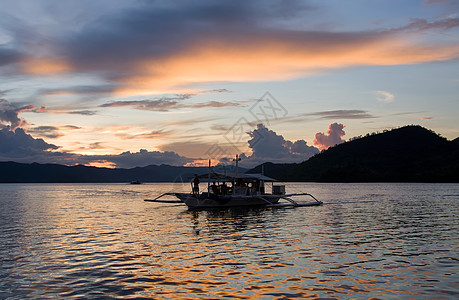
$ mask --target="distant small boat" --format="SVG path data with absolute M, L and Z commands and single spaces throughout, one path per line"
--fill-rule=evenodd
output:
M 212 172 L 198 176 L 197 174 L 191 182 L 192 189 L 191 193 L 187 193 L 171 192 L 162 194 L 154 199 L 145 199 L 145 201 L 167 203 L 184 203 L 191 209 L 221 208 L 251 206 L 266 206 L 270 207 L 291 206 L 297 207 L 302 206 L 316 206 L 324 204 L 309 193 L 301 193 L 285 194 L 285 185 L 274 185 L 275 179 L 259 174 L 237 174 L 238 158 L 236 155 L 236 174 L 223 174 Z M 199 179 L 208 181 L 207 192 L 199 193 Z M 291 198 L 298 196 L 308 196 L 314 200 L 313 202 L 297 202 Z M 272 182 L 271 193 L 265 192 L 265 182 Z M 174 196 L 179 200 L 166 200 L 160 199 L 165 196 Z M 286 200 L 286 203 L 280 203 L 279 200 Z
M 143 183 L 138 180 L 133 180 L 135 181 L 131 181 L 130 184 L 140 184 Z

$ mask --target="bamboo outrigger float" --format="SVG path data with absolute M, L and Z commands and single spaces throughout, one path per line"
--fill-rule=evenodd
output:
M 191 182 L 192 192 L 188 193 L 171 192 L 162 194 L 153 199 L 146 199 L 144 201 L 166 203 L 183 203 L 187 205 L 189 209 L 197 209 L 220 208 L 251 206 L 280 207 L 291 206 L 297 207 L 304 206 L 316 206 L 324 204 L 309 193 L 299 193 L 285 194 L 285 185 L 275 185 L 276 180 L 261 174 L 238 174 L 238 162 L 240 159 L 236 155 L 236 174 L 224 174 L 211 172 L 210 161 L 209 162 L 209 173 L 195 177 Z M 207 179 L 207 191 L 199 193 L 199 179 Z M 291 198 L 299 196 L 307 196 L 315 201 L 310 202 L 296 201 Z M 179 200 L 162 200 L 163 196 L 174 196 Z M 265 183 L 271 183 L 271 193 L 267 193 Z M 287 200 L 283 202 L 279 201 Z

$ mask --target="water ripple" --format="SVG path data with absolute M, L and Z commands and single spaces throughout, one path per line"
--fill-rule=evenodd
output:
M 226 298 L 237 299 L 267 298 L 362 299 L 455 299 L 459 298 L 458 259 L 458 228 L 459 184 L 289 184 L 288 188 L 312 192 L 325 202 L 324 206 L 295 209 L 233 209 L 212 211 L 190 212 L 181 206 L 158 205 L 141 201 L 178 187 L 170 184 L 122 185 L 61 184 L 57 185 L 2 185 L 0 220 L 0 298 L 17 299 L 31 298 L 134 299 L 166 298 L 185 299 L 195 298 L 204 299 Z

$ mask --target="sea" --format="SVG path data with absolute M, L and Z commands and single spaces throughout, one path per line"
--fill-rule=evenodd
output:
M 0 299 L 379 299 L 459 299 L 459 184 L 381 183 L 286 183 L 287 193 L 307 192 L 324 202 L 322 206 L 262 208 L 191 211 L 181 204 L 144 202 L 165 192 L 190 190 L 190 184 L 174 183 L 150 183 L 132 185 L 127 184 L 0 184 Z

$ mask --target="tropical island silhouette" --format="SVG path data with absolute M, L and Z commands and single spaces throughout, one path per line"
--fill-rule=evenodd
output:
M 416 125 L 410 125 L 379 133 L 369 134 L 352 139 L 347 142 L 329 148 L 299 164 L 276 164 L 267 162 L 250 170 L 239 170 L 251 173 L 261 173 L 262 169 L 265 175 L 275 178 L 281 181 L 300 182 L 459 182 L 459 138 L 450 141 L 429 129 Z M 119 168 L 113 169 L 92 167 L 80 165 L 74 166 L 67 166 L 55 164 L 41 164 L 35 163 L 29 164 L 11 162 L 0 162 L 0 183 L 79 183 L 130 182 L 134 179 L 143 182 L 169 182 L 186 181 L 194 175 L 208 172 L 208 167 L 185 167 L 165 165 L 153 165 L 128 169 Z

